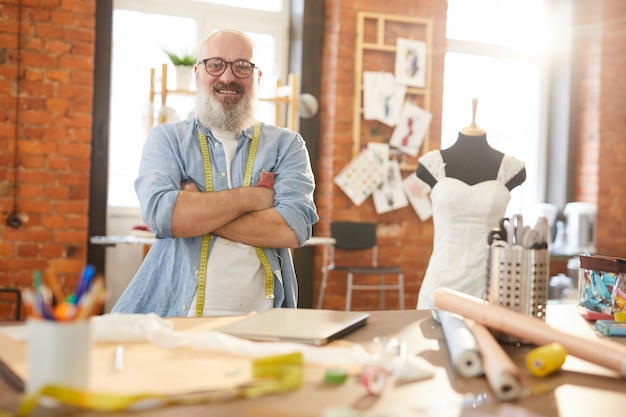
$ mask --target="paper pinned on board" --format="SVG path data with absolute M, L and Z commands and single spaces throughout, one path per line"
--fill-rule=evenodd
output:
M 424 138 L 432 119 L 432 114 L 421 108 L 415 104 L 408 101 L 404 103 L 398 123 L 393 132 L 390 141 L 390 145 L 397 148 L 404 153 L 413 156 L 417 156 L 422 145 Z
M 382 182 L 373 192 L 373 198 L 375 207 L 377 214 L 380 214 L 395 210 L 408 206 L 409 204 L 402 185 L 402 180 L 398 161 L 393 160 L 388 162 L 385 175 Z
M 364 120 L 377 120 L 389 126 L 395 126 L 398 122 L 405 97 L 406 91 L 406 85 L 397 84 L 394 75 L 391 73 L 379 71 L 375 72 L 365 71 L 363 74 L 363 94 Z
M 383 180 L 385 173 L 385 163 L 379 159 L 375 152 L 369 149 L 364 149 L 361 153 L 348 164 L 334 179 L 334 181 L 350 199 L 356 206 L 361 205 L 373 192 Z

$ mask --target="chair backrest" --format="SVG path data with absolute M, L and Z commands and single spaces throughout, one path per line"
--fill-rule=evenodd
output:
M 362 222 L 338 221 L 340 222 L 332 222 L 330 226 L 330 232 L 332 237 L 336 239 L 335 247 L 345 250 L 362 250 L 376 247 L 377 243 L 376 236 L 376 223 Z
M 21 301 L 22 303 L 21 295 L 21 291 L 16 288 L 0 288 L 0 293 L 8 293 L 14 295 L 14 317 L 15 321 L 21 321 Z M 0 317 L 0 321 L 4 318 Z M 4 302 L 3 298 L 1 301 Z

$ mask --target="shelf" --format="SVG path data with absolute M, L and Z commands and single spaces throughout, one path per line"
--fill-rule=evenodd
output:
M 155 68 L 150 68 L 150 80 L 149 101 L 152 106 L 154 106 L 157 96 L 160 96 L 160 108 L 162 109 L 166 107 L 168 95 L 172 94 L 193 96 L 197 93 L 191 90 L 175 89 L 168 89 L 167 84 L 168 64 L 162 64 L 161 69 L 161 74 L 160 78 L 157 78 Z M 165 112 L 159 111 L 159 116 L 157 121 L 160 125 L 166 121 Z M 149 118 L 149 126 L 150 128 L 154 127 L 155 122 L 154 115 L 154 111 L 151 111 Z M 156 86 L 160 81 L 160 90 L 157 91 Z
M 274 103 L 275 105 L 275 126 L 282 126 L 281 117 L 282 114 L 281 109 L 282 105 L 287 105 L 287 120 L 286 127 L 293 131 L 298 131 L 298 75 L 291 73 L 288 77 L 288 85 L 282 85 L 280 80 L 277 79 L 275 93 L 274 97 L 259 98 L 259 101 Z
M 408 87 L 406 91 L 406 100 L 415 102 L 423 109 L 430 112 L 431 104 L 432 48 L 432 19 L 401 16 L 367 12 L 359 12 L 357 16 L 357 37 L 355 49 L 355 66 L 352 155 L 354 158 L 361 152 L 362 142 L 368 143 L 372 137 L 362 133 L 363 123 L 376 122 L 363 120 L 363 71 L 382 71 L 386 69 L 395 67 L 395 55 L 397 48 L 396 44 L 398 38 L 412 39 L 425 42 L 427 51 L 426 83 L 424 87 Z M 400 165 L 402 170 L 414 170 L 417 165 L 417 157 L 403 155 Z M 425 152 L 430 148 L 429 129 L 425 135 L 421 148 L 421 152 Z M 368 59 L 368 54 L 376 54 Z M 371 67 L 374 62 L 376 67 Z

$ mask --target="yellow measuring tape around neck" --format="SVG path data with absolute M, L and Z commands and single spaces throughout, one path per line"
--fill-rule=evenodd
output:
M 205 234 L 202 239 L 198 282 L 197 291 L 196 316 L 203 316 L 206 286 L 206 272 L 208 260 L 208 253 L 211 234 Z M 206 192 L 213 192 L 212 165 L 206 136 L 202 131 L 198 130 L 198 135 L 204 166 Z M 244 176 L 243 185 L 247 187 L 251 186 L 252 172 L 260 137 L 260 123 L 256 123 L 254 127 L 254 132 L 248 155 Z M 265 254 L 261 248 L 255 247 L 256 252 L 263 267 L 265 272 L 265 295 L 268 300 L 274 298 L 273 275 L 269 262 Z

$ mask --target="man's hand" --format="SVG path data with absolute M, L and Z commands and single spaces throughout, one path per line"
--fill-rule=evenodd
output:
M 221 229 L 242 216 L 274 208 L 275 193 L 273 188 L 261 187 L 241 187 L 209 193 L 204 193 L 192 182 L 183 182 L 174 207 L 172 222 L 172 232 L 175 237 L 193 237 L 215 232 L 219 235 L 218 229 Z M 250 223 L 241 228 L 249 232 Z
M 198 192 L 200 191 L 197 186 L 192 182 L 186 181 L 181 183 L 181 188 L 183 191 L 194 192 Z

